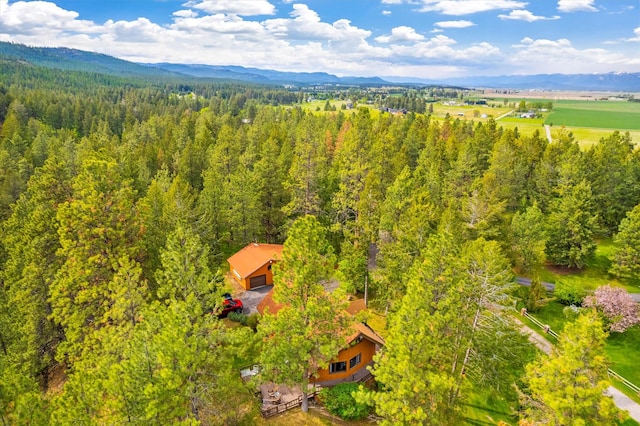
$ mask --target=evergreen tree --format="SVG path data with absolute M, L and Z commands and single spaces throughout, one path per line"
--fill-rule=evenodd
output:
M 492 362 L 496 353 L 489 342 L 494 342 L 496 336 L 512 335 L 495 314 L 509 304 L 511 274 L 508 263 L 496 243 L 481 239 L 469 243 L 461 250 L 452 236 L 443 231 L 432 236 L 422 257 L 415 264 L 408 277 L 407 291 L 397 312 L 391 316 L 389 332 L 384 351 L 377 355 L 373 373 L 382 390 L 363 397 L 375 403 L 377 413 L 385 418 L 385 424 L 453 424 L 459 417 L 462 403 L 469 387 L 468 376 L 499 386 L 507 381 Z M 517 357 L 507 356 L 502 361 L 517 365 Z M 522 341 L 511 337 L 509 347 L 516 347 Z M 490 372 L 483 372 L 483 366 L 489 364 L 493 366 Z
M 58 359 L 72 362 L 83 350 L 90 350 L 92 332 L 111 323 L 106 314 L 113 305 L 115 294 L 109 284 L 117 273 L 123 257 L 135 261 L 141 258 L 140 239 L 143 231 L 130 182 L 120 179 L 116 164 L 106 159 L 91 159 L 84 162 L 82 170 L 73 183 L 73 198 L 57 207 L 57 219 L 60 224 L 58 231 L 61 247 L 57 254 L 63 257 L 64 262 L 51 285 L 50 302 L 52 306 L 52 318 L 63 327 L 66 339 L 58 349 Z
M 546 294 L 546 290 L 538 276 L 535 276 L 531 281 L 525 300 L 525 306 L 527 310 L 534 313 L 537 312 L 542 305 L 542 300 Z
M 307 392 L 310 377 L 314 376 L 320 368 L 328 368 L 330 361 L 334 358 L 345 343 L 345 335 L 346 313 L 341 312 L 345 305 L 339 294 L 326 293 L 322 282 L 330 277 L 335 262 L 331 247 L 325 237 L 323 229 L 314 216 L 304 216 L 296 221 L 289 230 L 288 237 L 285 242 L 281 260 L 274 268 L 274 301 L 285 305 L 275 314 L 266 312 L 260 323 L 258 330 L 264 342 L 260 356 L 260 363 L 263 368 L 263 379 L 285 384 L 300 386 L 303 395 L 302 408 L 305 413 L 308 409 Z
M 156 280 L 158 284 L 157 296 L 159 300 L 168 302 L 174 300 L 181 301 L 191 308 L 193 317 L 198 317 L 218 307 L 221 296 L 222 279 L 218 274 L 211 272 L 208 266 L 208 247 L 202 243 L 198 235 L 183 225 L 179 225 L 168 237 L 166 247 L 161 253 L 162 268 L 156 272 Z
M 58 232 L 59 223 L 56 217 L 57 207 L 71 196 L 70 177 L 66 165 L 52 157 L 36 172 L 29 182 L 27 191 L 22 194 L 14 206 L 11 217 L 4 223 L 2 240 L 7 253 L 7 259 L 1 276 L 6 293 L 7 305 L 5 313 L 11 315 L 11 328 L 17 332 L 19 337 L 11 351 L 19 353 L 28 366 L 23 366 L 25 372 L 41 381 L 46 388 L 47 370 L 54 364 L 54 355 L 57 345 L 63 338 L 62 332 L 50 318 L 52 309 L 48 298 L 50 285 L 63 261 L 57 252 L 60 247 Z
M 616 247 L 612 257 L 612 264 L 610 273 L 618 277 L 629 278 L 636 278 L 640 277 L 640 204 L 632 209 L 621 222 L 619 227 L 619 231 L 614 238 L 614 242 Z
M 547 232 L 545 224 L 545 218 L 535 202 L 534 205 L 528 208 L 523 212 L 516 212 L 512 219 L 510 228 L 511 250 L 516 268 L 524 272 L 529 272 L 545 262 L 545 248 L 547 241 Z
M 369 395 L 375 405 L 377 414 L 384 418 L 383 424 L 453 424 L 460 414 L 460 394 L 456 391 L 460 372 L 451 362 L 465 342 L 459 341 L 454 345 L 450 338 L 451 330 L 456 330 L 464 324 L 463 316 L 456 312 L 461 303 L 459 290 L 462 285 L 459 264 L 459 251 L 452 242 L 451 236 L 437 235 L 430 239 L 429 247 L 421 261 L 416 264 L 408 277 L 407 290 L 399 309 L 389 320 L 389 334 L 385 343 L 385 350 L 376 355 L 373 374 L 381 390 Z
M 608 378 L 608 364 L 604 351 L 606 334 L 603 330 L 601 321 L 593 309 L 577 318 L 575 322 L 566 325 L 557 344 L 549 355 L 542 356 L 527 366 L 524 381 L 527 386 L 526 393 L 522 396 L 525 407 L 523 415 L 526 419 L 551 425 L 586 424 L 614 424 L 623 417 L 616 407 L 611 397 L 604 394 L 610 384 Z
M 318 123 L 311 117 L 305 116 L 300 124 L 295 137 L 295 143 L 288 176 L 283 184 L 289 195 L 291 201 L 282 209 L 290 219 L 294 219 L 302 215 L 311 214 L 319 215 L 324 209 L 321 191 L 322 183 L 326 180 L 328 161 L 327 147 L 322 141 L 317 127 Z
M 594 213 L 598 216 L 600 228 L 608 234 L 614 233 L 627 211 L 631 210 L 640 200 L 640 193 L 635 181 L 631 167 L 631 154 L 633 150 L 633 144 L 628 133 L 624 135 L 616 131 L 607 138 L 603 138 L 587 152 L 586 159 L 588 174 L 593 193 L 594 205 Z
M 546 249 L 546 253 L 549 260 L 557 265 L 579 268 L 583 268 L 590 257 L 594 254 L 596 246 L 594 238 L 598 219 L 593 214 L 593 206 L 591 188 L 587 182 L 583 181 L 575 185 L 560 187 L 560 198 L 553 201 L 551 214 L 548 219 L 548 239 Z

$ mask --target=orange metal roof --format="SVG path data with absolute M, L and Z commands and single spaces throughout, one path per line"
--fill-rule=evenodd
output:
M 350 327 L 351 334 L 346 335 L 346 343 L 348 344 L 355 340 L 358 336 L 362 335 L 369 340 L 380 345 L 384 346 L 384 339 L 379 335 L 375 331 L 365 324 L 355 321 Z M 268 309 L 269 313 L 273 315 L 285 306 L 274 301 L 273 298 L 273 289 L 271 289 L 257 306 L 257 310 L 261 315 Z M 363 298 L 351 303 L 347 309 L 347 312 L 352 315 L 362 310 L 366 309 Z
M 227 259 L 232 268 L 240 274 L 242 279 L 247 277 L 264 265 L 272 261 L 280 259 L 281 257 L 283 246 L 279 244 L 267 244 L 251 243 Z
M 274 315 L 281 309 L 286 305 L 277 303 L 273 299 L 273 287 L 258 304 L 256 309 L 260 314 L 264 314 L 267 308 L 270 314 Z
M 346 342 L 350 343 L 354 340 L 360 335 L 362 335 L 369 340 L 380 345 L 384 345 L 384 339 L 375 332 L 375 331 L 365 324 L 359 322 L 355 322 L 351 327 L 357 331 L 348 337 Z

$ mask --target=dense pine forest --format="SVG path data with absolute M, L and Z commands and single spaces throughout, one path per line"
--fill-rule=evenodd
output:
M 228 256 L 251 241 L 297 245 L 304 235 L 324 234 L 323 249 L 334 254 L 331 272 L 349 294 L 361 294 L 367 282 L 371 306 L 387 317 L 387 343 L 374 372 L 379 387 L 355 395 L 388 424 L 457 424 L 463 405 L 478 387 L 512 395 L 511 405 L 527 419 L 556 419 L 558 424 L 573 423 L 535 400 L 538 365 L 525 369 L 524 340 L 500 312 L 514 307 L 513 278 L 546 263 L 568 268 L 584 268 L 595 251 L 597 238 L 615 236 L 624 228 L 620 246 L 638 237 L 631 230 L 640 213 L 627 217 L 640 202 L 640 156 L 629 136 L 617 132 L 584 150 L 568 131 L 550 144 L 542 132 L 527 136 L 499 127 L 494 121 L 436 120 L 425 114 L 394 115 L 363 107 L 332 112 L 310 112 L 298 107 L 305 94 L 277 88 L 198 80 L 178 82 L 173 79 L 151 81 L 75 71 L 56 71 L 16 61 L 0 61 L 0 418 L 3 424 L 235 424 L 249 416 L 238 405 L 246 390 L 238 386 L 238 359 L 260 360 L 261 348 L 278 327 L 228 328 L 210 312 L 220 304 Z M 621 251 L 613 272 L 625 278 L 638 273 L 638 256 Z M 605 403 L 594 403 L 579 414 L 606 423 L 615 416 Z M 605 337 L 588 330 L 597 320 L 576 324 L 592 343 Z M 377 247 L 376 271 L 368 270 L 370 247 Z M 513 384 L 529 397 L 529 405 L 518 401 Z

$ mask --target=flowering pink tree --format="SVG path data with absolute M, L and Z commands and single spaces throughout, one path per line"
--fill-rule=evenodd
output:
M 604 318 L 608 322 L 610 331 L 615 332 L 622 332 L 640 322 L 638 305 L 623 288 L 606 285 L 597 288 L 593 295 L 587 296 L 583 302 L 583 306 L 588 307 L 594 307 L 603 314 Z

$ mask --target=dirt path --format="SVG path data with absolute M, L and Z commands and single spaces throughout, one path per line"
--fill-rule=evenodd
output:
M 513 113 L 516 110 L 512 110 L 496 118 L 496 122 L 497 121 Z
M 622 410 L 628 412 L 631 418 L 640 423 L 640 405 L 627 396 L 619 390 L 612 386 L 607 389 L 606 394 L 612 397 L 617 407 Z M 553 345 L 547 340 L 535 331 L 517 319 L 514 320 L 520 325 L 521 331 L 529 337 L 529 341 L 545 353 L 550 354 Z
M 550 144 L 551 142 L 552 144 L 553 140 L 551 134 L 551 129 L 549 125 L 544 125 L 546 136 Z

